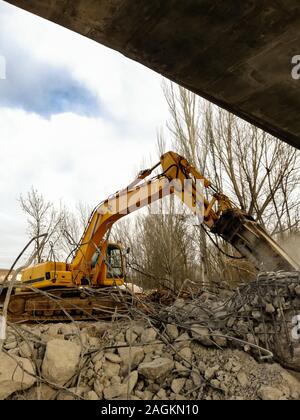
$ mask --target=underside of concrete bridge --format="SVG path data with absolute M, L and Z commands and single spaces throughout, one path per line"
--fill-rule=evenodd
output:
M 150 68 L 220 106 L 228 110 L 296 147 L 300 148 L 300 79 L 292 78 L 292 70 L 296 63 L 292 64 L 292 58 L 300 53 L 300 2 L 296 0 L 100 0 L 9 0 L 8 2 L 81 34 L 122 53 L 126 56 Z M 296 66 L 293 74 L 297 76 Z

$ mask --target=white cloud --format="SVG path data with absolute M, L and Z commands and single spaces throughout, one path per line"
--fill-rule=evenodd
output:
M 48 119 L 21 109 L 0 108 L 0 266 L 7 266 L 19 251 L 26 241 L 24 216 L 20 211 L 17 199 L 20 193 L 26 193 L 32 184 L 47 198 L 57 203 L 62 199 L 67 206 L 73 206 L 79 200 L 95 204 L 129 183 L 141 165 L 141 161 L 151 153 L 155 156 L 156 142 L 156 131 L 167 119 L 167 110 L 161 89 L 161 77 L 140 65 L 128 60 L 119 54 L 58 26 L 0 2 L 0 18 L 3 23 L 7 41 L 16 43 L 34 57 L 47 64 L 59 66 L 67 71 L 99 97 L 103 113 L 101 118 L 90 118 L 69 113 L 53 115 Z
M 131 182 L 139 167 L 143 157 L 149 155 L 154 149 L 152 142 L 140 142 L 138 136 L 135 138 L 121 137 L 115 127 L 103 120 L 84 117 L 73 114 L 62 114 L 53 116 L 49 121 L 35 114 L 28 114 L 22 110 L 2 109 L 0 113 L 1 141 L 0 174 L 0 199 L 1 203 L 0 222 L 1 229 L 0 244 L 0 266 L 5 264 L 8 260 L 3 258 L 3 249 L 8 249 L 15 255 L 22 239 L 25 243 L 25 231 L 24 216 L 19 210 L 17 200 L 20 194 L 25 194 L 33 184 L 46 198 L 58 204 L 61 199 L 69 208 L 74 208 L 77 201 L 81 201 L 95 205 L 117 190 L 122 188 Z M 10 237 L 9 244 L 6 240 Z
M 134 131 L 147 127 L 148 132 L 152 130 L 154 125 L 166 115 L 167 109 L 161 90 L 161 76 L 139 64 L 126 58 L 120 54 L 84 37 L 50 22 L 18 9 L 7 6 L 10 13 L 6 10 L 5 23 L 3 29 L 8 38 L 13 38 L 15 44 L 26 46 L 35 59 L 48 64 L 62 66 L 76 78 L 84 83 L 92 92 L 98 96 L 108 115 L 117 122 L 121 122 L 131 128 L 131 120 L 135 120 Z

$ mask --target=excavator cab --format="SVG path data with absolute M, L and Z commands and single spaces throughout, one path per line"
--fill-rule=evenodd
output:
M 123 249 L 121 244 L 110 243 L 106 243 L 103 247 L 105 258 L 101 258 L 102 253 L 100 249 L 95 252 L 91 263 L 92 277 L 99 279 L 92 282 L 92 285 L 107 286 L 122 285 L 124 282 L 126 263 L 123 253 Z M 29 267 L 22 272 L 22 283 L 28 286 L 32 286 L 39 289 L 58 287 L 74 287 L 74 280 L 72 277 L 72 273 L 68 268 L 67 263 L 51 262 L 49 261 Z M 91 285 L 90 281 L 83 278 L 77 275 L 77 285 Z
M 124 277 L 124 259 L 121 248 L 118 245 L 114 244 L 109 244 L 107 250 L 106 259 L 107 257 L 106 265 L 107 263 L 107 273 L 106 278 L 109 279 L 119 279 Z
M 101 253 L 98 260 L 96 265 L 92 271 L 92 279 L 94 279 L 93 284 L 95 286 L 120 286 L 124 284 L 125 271 L 126 267 L 126 263 L 122 244 L 118 243 L 111 243 L 105 241 L 102 246 Z M 102 255 L 105 256 L 103 259 Z

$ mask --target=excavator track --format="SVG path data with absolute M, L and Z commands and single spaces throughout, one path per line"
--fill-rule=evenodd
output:
M 18 292 L 11 295 L 8 306 L 7 317 L 10 322 L 17 322 L 66 321 L 109 319 L 120 316 L 128 311 L 128 307 L 131 303 L 130 295 L 111 290 L 104 292 L 102 288 L 100 294 L 96 289 L 94 293 L 90 290 L 86 291 L 83 289 L 72 288 L 70 289 L 56 289 L 40 292 Z M 4 302 L 6 294 L 4 290 L 0 297 L 0 311 L 2 312 Z

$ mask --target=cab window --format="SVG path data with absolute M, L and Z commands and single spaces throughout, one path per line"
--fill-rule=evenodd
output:
M 118 248 L 108 247 L 107 252 L 107 278 L 119 278 L 123 277 L 122 261 L 122 257 L 121 250 Z

